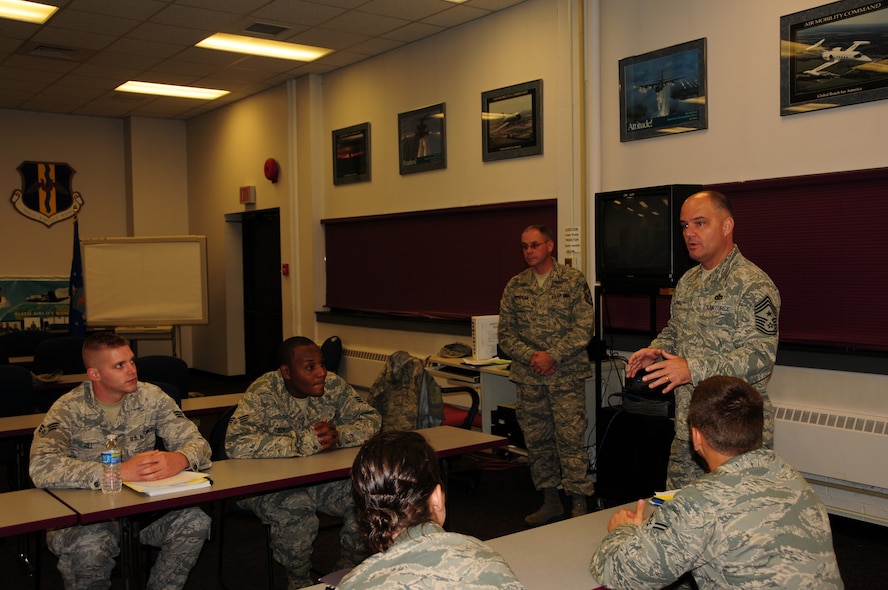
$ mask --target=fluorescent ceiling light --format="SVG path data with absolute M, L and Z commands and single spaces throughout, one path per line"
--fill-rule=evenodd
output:
M 2 18 L 39 24 L 45 23 L 58 9 L 58 7 L 21 0 L 0 0 L 0 18 Z
M 275 58 L 306 62 L 313 61 L 334 51 L 329 49 L 271 40 L 259 39 L 252 37 L 222 33 L 217 33 L 195 44 L 198 47 Z
M 230 93 L 225 90 L 163 84 L 137 81 L 128 81 L 114 89 L 118 91 L 145 94 L 209 100 L 213 100 Z

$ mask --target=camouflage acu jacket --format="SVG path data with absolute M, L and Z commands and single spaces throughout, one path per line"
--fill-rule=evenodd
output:
M 726 375 L 741 378 L 760 391 L 767 401 L 767 384 L 773 371 L 778 343 L 778 319 L 781 301 L 778 290 L 767 274 L 743 256 L 736 246 L 726 258 L 704 278 L 702 266 L 691 268 L 678 282 L 671 304 L 671 316 L 666 326 L 650 345 L 687 359 L 692 383 L 676 388 L 676 439 L 689 440 L 690 434 L 686 423 L 688 406 L 693 389 L 700 381 L 715 375 Z
M 583 273 L 555 261 L 545 289 L 540 291 L 532 270 L 528 268 L 511 279 L 505 288 L 501 301 L 498 328 L 498 344 L 513 360 L 510 369 L 510 379 L 515 382 L 542 385 L 562 382 L 567 379 L 583 379 L 592 375 L 592 368 L 586 351 L 594 325 L 594 317 L 591 293 Z M 553 375 L 544 377 L 537 374 L 529 367 L 530 357 L 538 350 L 546 351 L 556 360 L 557 370 Z
M 406 530 L 398 535 L 393 545 L 383 552 L 375 554 L 353 569 L 336 588 L 340 590 L 362 590 L 375 589 L 396 590 L 451 589 L 468 590 L 520 590 L 525 587 L 516 579 L 510 567 L 498 553 L 476 538 L 455 533 L 448 533 L 435 523 L 425 523 Z
M 173 399 L 152 383 L 139 382 L 137 390 L 125 396 L 116 424 L 111 423 L 95 398 L 90 381 L 85 383 L 56 400 L 35 433 L 30 454 L 30 475 L 36 487 L 43 488 L 78 488 L 101 489 L 102 469 L 100 456 L 107 434 L 116 434 L 125 461 L 142 452 L 153 450 L 159 436 L 167 450 L 182 453 L 188 460 L 190 469 L 197 471 L 209 468 L 211 452 L 209 445 L 192 422 L 186 418 Z
M 272 371 L 260 377 L 249 386 L 229 424 L 225 442 L 226 452 L 230 458 L 273 458 L 306 456 L 318 453 L 321 449 L 311 426 L 325 419 L 337 427 L 341 448 L 361 445 L 379 430 L 381 420 L 378 412 L 359 397 L 352 387 L 336 374 L 328 371 L 325 383 L 325 394 L 320 397 L 308 397 L 304 411 L 287 390 L 280 371 Z
M 640 527 L 624 524 L 612 529 L 592 557 L 591 570 L 597 580 L 612 590 L 659 588 L 675 580 L 686 571 L 692 571 L 699 588 L 703 590 L 718 588 L 779 588 L 832 589 L 843 588 L 833 548 L 830 526 L 825 508 L 799 473 L 774 451 L 760 449 L 736 457 L 679 491 L 673 499 L 662 506 Z

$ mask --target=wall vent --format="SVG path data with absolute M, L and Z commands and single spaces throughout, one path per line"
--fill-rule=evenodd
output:
M 827 427 L 888 436 L 888 420 L 870 417 L 858 417 L 838 414 L 825 411 L 808 410 L 799 408 L 777 407 L 775 411 L 775 419 Z
M 339 374 L 353 387 L 369 391 L 376 378 L 382 371 L 391 354 L 379 352 L 344 348 Z
M 17 54 L 78 62 L 82 63 L 95 54 L 95 51 L 40 43 L 34 42 L 29 42 L 22 45 L 16 52 Z
M 888 489 L 888 470 L 872 468 L 884 463 L 884 457 L 888 456 L 888 416 L 851 414 L 835 410 L 781 404 L 775 406 L 775 449 L 800 472 Z
M 289 30 L 288 27 L 281 26 L 265 23 L 259 23 L 257 22 L 246 28 L 245 32 L 270 36 L 275 36 L 285 31 Z

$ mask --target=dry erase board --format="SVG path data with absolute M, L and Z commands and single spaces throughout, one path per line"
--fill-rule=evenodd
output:
M 208 323 L 206 252 L 206 236 L 161 236 L 155 237 L 110 238 L 86 239 L 81 241 L 87 323 L 91 326 L 152 326 Z

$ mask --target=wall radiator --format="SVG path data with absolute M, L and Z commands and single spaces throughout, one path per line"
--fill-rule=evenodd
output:
M 357 389 L 369 391 L 373 383 L 382 371 L 391 353 L 374 352 L 344 348 L 339 374 L 350 384 Z
M 838 411 L 781 404 L 775 406 L 775 449 L 798 470 L 805 473 L 888 489 L 888 469 L 884 469 L 885 459 L 888 454 L 888 416 L 861 415 Z

